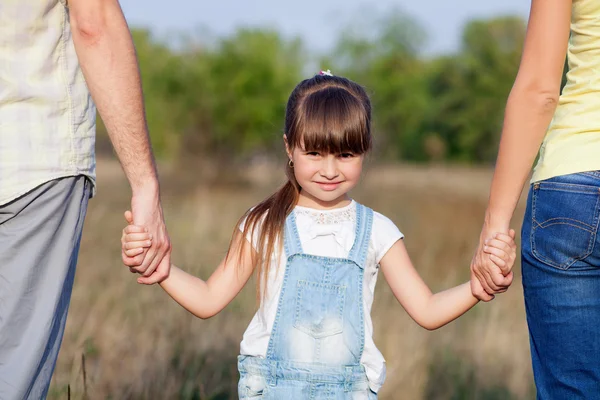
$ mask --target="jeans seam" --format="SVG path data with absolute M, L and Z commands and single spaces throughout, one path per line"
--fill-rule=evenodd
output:
M 581 174 L 592 177 L 600 179 L 600 171 L 583 171 L 585 172 L 581 172 Z
M 279 335 L 278 322 L 280 318 L 281 312 L 281 305 L 284 292 L 286 288 L 289 275 L 289 271 L 288 264 L 289 266 L 291 255 L 286 262 L 285 271 L 280 296 L 277 307 L 275 319 L 273 325 L 271 332 L 271 336 L 268 345 L 266 359 L 273 359 L 273 353 L 275 345 L 275 340 L 277 340 Z
M 591 234 L 588 245 L 587 251 L 582 255 L 574 258 L 567 263 L 559 264 L 543 256 L 537 251 L 534 238 L 536 230 L 543 226 L 535 219 L 536 211 L 537 194 L 540 189 L 541 190 L 539 182 L 538 184 L 534 184 L 532 198 L 532 213 L 531 217 L 532 221 L 532 226 L 530 236 L 530 244 L 532 251 L 532 255 L 541 262 L 553 267 L 563 270 L 566 270 L 576 262 L 584 259 L 590 256 L 593 252 L 596 240 L 599 222 L 600 222 L 600 190 L 598 190 L 598 194 L 594 213 L 595 231 L 593 226 L 591 231 L 581 227 L 577 227 Z M 585 225 L 588 225 L 580 221 L 575 220 Z M 575 225 L 569 224 L 567 224 L 573 226 Z
M 592 194 L 597 192 L 600 190 L 597 186 L 593 185 L 587 185 L 566 183 L 552 182 L 543 182 L 536 184 L 540 191 L 541 190 L 556 191 L 587 194 Z
M 562 224 L 572 226 L 586 231 L 593 234 L 594 227 L 583 222 L 579 220 L 570 218 L 552 218 L 545 221 L 541 223 L 532 217 L 533 222 L 540 228 L 546 228 L 550 226 Z M 571 223 L 565 222 L 557 222 L 548 224 L 548 222 L 553 220 L 566 221 L 573 221 L 578 223 L 584 225 L 584 227 Z

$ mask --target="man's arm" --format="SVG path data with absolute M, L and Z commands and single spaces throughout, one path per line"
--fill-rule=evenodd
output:
M 143 263 L 131 271 L 144 274 L 137 280 L 141 283 L 151 284 L 161 281 L 168 275 L 170 264 L 170 243 L 165 226 L 160 200 L 158 178 L 147 129 L 138 63 L 131 35 L 118 0 L 69 0 L 70 23 L 75 47 L 81 67 L 91 94 L 106 127 L 110 138 L 132 189 L 132 208 L 135 224 L 147 227 L 153 236 L 153 243 L 148 252 L 141 255 Z

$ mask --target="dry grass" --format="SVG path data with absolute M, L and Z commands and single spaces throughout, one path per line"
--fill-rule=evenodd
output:
M 123 222 L 122 213 L 128 206 L 129 190 L 118 166 L 113 162 L 99 162 L 99 195 L 90 203 L 67 327 L 49 398 L 66 400 L 68 389 L 74 399 L 236 399 L 237 372 L 235 362 L 242 334 L 255 311 L 254 288 L 248 287 L 219 315 L 207 321 L 194 318 L 165 295 L 159 287 L 140 286 L 120 263 L 119 242 Z M 462 318 L 435 332 L 428 332 L 417 326 L 400 307 L 383 279 L 379 281 L 373 311 L 376 341 L 388 361 L 388 378 L 379 398 L 416 400 L 467 399 L 533 399 L 527 334 L 520 282 L 520 267 L 516 266 L 517 277 L 511 290 L 490 303 L 480 304 Z M 468 280 L 468 266 L 480 228 L 490 176 L 489 170 L 400 167 L 372 167 L 354 197 L 394 220 L 406 236 L 406 243 L 414 263 L 434 291 Z M 226 250 L 232 227 L 242 213 L 274 189 L 273 177 L 264 168 L 251 171 L 246 180 L 254 183 L 227 187 L 192 183 L 195 171 L 176 174 L 163 167 L 163 201 L 174 249 L 174 263 L 206 279 Z

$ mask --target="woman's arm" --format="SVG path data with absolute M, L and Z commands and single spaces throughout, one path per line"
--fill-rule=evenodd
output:
M 479 300 L 473 296 L 468 282 L 441 292 L 433 294 L 415 269 L 410 259 L 403 241 L 399 239 L 390 249 L 380 261 L 381 269 L 396 298 L 411 317 L 420 325 L 429 330 L 436 329 L 450 322 L 463 314 L 475 305 Z M 490 242 L 490 247 L 486 249 L 492 252 L 498 260 L 502 259 L 508 265 L 512 266 L 516 257 L 516 247 L 511 236 L 499 234 L 497 239 Z
M 472 285 L 475 277 L 488 295 L 498 293 L 506 286 L 504 276 L 510 273 L 508 269 L 498 270 L 482 252 L 483 241 L 497 232 L 508 232 L 510 222 L 524 185 L 559 100 L 561 79 L 569 37 L 572 0 L 532 0 L 530 15 L 521 62 L 515 82 L 508 99 L 497 161 L 490 192 L 490 196 L 479 245 L 472 264 Z M 490 299 L 483 292 L 474 289 L 474 295 L 483 300 Z

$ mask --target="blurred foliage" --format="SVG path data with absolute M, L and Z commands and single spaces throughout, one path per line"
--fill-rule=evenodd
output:
M 383 159 L 415 161 L 448 161 L 472 163 L 489 163 L 494 161 L 501 129 L 505 103 L 517 71 L 525 32 L 525 23 L 518 17 L 504 17 L 471 21 L 463 28 L 461 48 L 454 54 L 427 56 L 420 51 L 426 41 L 426 33 L 420 25 L 402 12 L 392 10 L 382 15 L 360 18 L 360 24 L 352 24 L 342 30 L 336 46 L 327 56 L 311 54 L 299 39 L 286 39 L 277 31 L 258 28 L 243 28 L 226 37 L 218 37 L 211 41 L 197 39 L 184 41 L 178 46 L 168 46 L 146 30 L 133 30 L 142 75 L 148 122 L 155 151 L 162 158 L 194 158 L 231 160 L 231 156 L 242 157 L 271 155 L 282 152 L 281 138 L 285 106 L 289 94 L 298 82 L 312 73 L 306 73 L 307 67 L 317 61 L 324 68 L 348 77 L 365 86 L 372 96 L 377 155 Z M 100 121 L 99 152 L 110 147 Z

